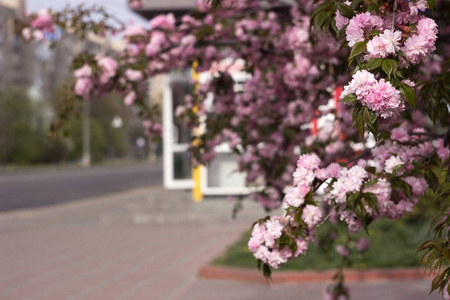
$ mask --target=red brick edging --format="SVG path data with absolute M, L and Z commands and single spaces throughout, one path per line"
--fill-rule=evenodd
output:
M 359 270 L 348 270 L 344 271 L 346 281 L 365 281 L 388 280 L 417 279 L 425 279 L 429 278 L 428 274 L 423 269 L 413 268 L 398 268 L 394 269 L 381 269 Z M 199 273 L 199 277 L 206 279 L 235 280 L 240 281 L 251 282 L 268 283 L 262 274 L 256 270 L 236 268 L 211 266 L 205 266 L 200 269 Z M 280 283 L 311 282 L 316 281 L 331 281 L 335 271 L 295 271 L 277 272 L 273 273 L 271 283 L 275 284 Z

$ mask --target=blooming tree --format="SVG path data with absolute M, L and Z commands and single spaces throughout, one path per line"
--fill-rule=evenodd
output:
M 432 288 L 448 296 L 450 251 L 449 228 L 450 224 L 449 119 L 450 95 L 448 45 L 438 45 L 438 33 L 446 35 L 449 27 L 438 27 L 434 19 L 427 16 L 436 5 L 435 0 L 374 0 L 370 1 L 298 0 L 295 5 L 287 6 L 278 1 L 213 1 L 199 2 L 197 11 L 177 19 L 171 14 L 158 16 L 150 20 L 148 27 L 115 25 L 102 9 L 81 7 L 60 12 L 42 11 L 30 16 L 30 23 L 21 27 L 25 40 L 42 39 L 43 33 L 54 30 L 55 26 L 82 36 L 91 30 L 100 35 L 121 32 L 126 42 L 125 50 L 110 55 L 83 53 L 74 59 L 73 66 L 76 81 L 67 102 L 89 101 L 92 97 L 115 91 L 123 94 L 125 104 L 139 108 L 146 131 L 153 135 L 161 135 L 161 126 L 156 122 L 157 108 L 147 106 L 146 80 L 154 75 L 189 67 L 214 74 L 207 82 L 193 82 L 192 93 L 186 97 L 184 106 L 177 108 L 177 114 L 194 132 L 190 150 L 194 164 L 207 163 L 214 158 L 216 145 L 226 142 L 238 157 L 239 171 L 246 172 L 246 185 L 258 187 L 251 196 L 269 210 L 284 204 L 286 215 L 263 218 L 253 225 L 249 248 L 254 254 L 265 276 L 289 260 L 303 255 L 316 235 L 316 229 L 326 221 L 345 223 L 350 232 L 366 230 L 370 224 L 383 217 L 397 219 L 412 211 L 419 201 L 437 202 L 441 210 L 432 225 L 434 237 L 417 248 L 423 255 L 422 263 L 435 272 Z M 343 283 L 343 272 L 339 270 L 335 285 L 326 288 L 325 299 L 348 299 L 350 293 Z M 236 83 L 230 71 L 237 65 L 248 76 L 245 82 Z M 64 109 L 54 124 L 55 131 L 71 111 Z M 356 242 L 357 251 L 365 252 L 369 241 L 362 239 Z M 336 249 L 344 258 L 349 256 L 348 246 L 340 245 Z M 129 0 L 129 5 L 138 10 L 142 5 L 140 0 Z M 330 105 L 330 97 L 334 97 L 340 101 Z M 213 97 L 212 105 L 206 100 L 211 93 Z M 102 18 L 92 18 L 91 14 L 99 14 Z

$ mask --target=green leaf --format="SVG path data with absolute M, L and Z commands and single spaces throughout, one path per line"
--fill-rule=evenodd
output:
M 366 108 L 368 107 L 364 108 L 364 120 L 368 127 L 371 132 L 375 135 L 377 134 L 377 130 L 374 128 L 373 124 L 377 119 L 376 120 L 376 115 L 374 113 L 375 117 L 373 120 L 372 117 L 372 116 L 368 108 Z
M 336 25 L 335 21 L 332 21 L 330 24 L 330 30 L 331 28 L 330 32 L 336 40 L 339 40 L 338 36 L 339 32 L 339 31 Z
M 416 254 L 424 250 L 429 248 L 431 246 L 433 242 L 432 240 L 429 240 L 425 242 L 420 246 L 419 247 L 417 250 Z
M 439 274 L 433 279 L 430 294 L 435 290 L 439 288 L 443 281 L 446 274 L 444 272 L 440 274 Z
M 314 21 L 314 25 L 317 29 L 321 29 L 321 27 L 324 23 L 327 15 L 327 13 L 323 11 L 321 11 L 315 16 Z
M 373 193 L 368 192 L 363 194 L 363 197 L 367 204 L 378 213 L 379 213 L 378 206 L 378 200 L 377 196 Z
M 392 174 L 395 175 L 405 166 L 405 164 L 401 164 L 396 166 L 393 168 Z
M 449 115 L 448 106 L 448 104 L 443 102 L 441 102 L 438 107 L 437 111 L 437 115 L 442 124 L 446 124 L 446 121 Z
M 382 66 L 382 70 L 387 74 L 388 78 L 390 78 L 392 73 L 394 73 L 397 71 L 397 67 L 398 63 L 395 60 L 391 59 L 387 59 L 383 61 Z
M 442 253 L 444 257 L 447 261 L 448 262 L 450 262 L 450 249 L 446 248 L 444 248 Z
M 378 68 L 382 65 L 383 61 L 383 59 L 379 58 L 372 58 L 366 63 L 365 68 L 365 69 L 369 70 L 373 70 Z
M 372 111 L 370 110 L 366 107 L 364 111 L 364 115 L 366 123 L 370 124 L 370 125 L 374 124 L 377 119 L 377 118 L 376 114 Z
M 341 100 L 339 100 L 339 102 L 350 103 L 352 103 L 358 101 L 358 100 L 355 94 L 351 93 L 353 94 L 350 94 L 345 97 Z
M 364 118 L 364 114 L 362 113 L 360 113 L 357 118 L 357 127 L 358 131 L 363 139 L 364 139 L 365 127 Z
M 404 79 L 403 72 L 401 70 L 397 70 L 396 74 L 395 72 L 396 77 L 401 78 L 399 79 Z
M 416 107 L 416 101 L 417 103 L 416 95 L 414 89 L 405 83 L 404 82 L 400 82 L 399 88 L 400 86 L 400 91 L 403 95 L 408 103 L 415 109 Z
M 403 51 L 399 51 L 397 52 L 399 56 L 400 56 L 407 61 L 406 55 Z
M 351 75 L 353 75 L 360 70 L 360 66 L 358 64 L 353 70 L 351 73 Z
M 270 279 L 271 278 L 271 274 L 272 272 L 269 265 L 265 264 L 263 266 L 263 274 L 266 279 Z
M 370 173 L 373 174 L 377 173 L 376 172 L 376 168 L 372 166 L 368 166 L 364 168 L 366 169 L 365 170 Z M 375 179 L 370 181 L 369 180 L 366 184 L 365 182 L 366 187 L 368 185 L 370 185 L 377 182 L 377 180 Z
M 355 124 L 356 120 L 362 109 L 362 105 L 359 101 L 355 106 L 352 113 L 352 127 Z
M 402 178 L 397 177 L 393 177 L 390 182 L 391 182 L 392 188 L 400 191 L 410 199 L 411 199 L 413 194 L 411 185 L 401 179 Z
M 360 192 L 355 192 L 357 193 L 353 193 L 348 196 L 346 201 L 349 207 L 353 207 L 355 205 L 355 201 L 360 197 Z
M 365 217 L 366 213 L 366 210 L 364 204 L 361 200 L 357 200 L 358 201 L 355 201 L 354 209 L 353 207 L 355 213 L 358 218 L 364 222 Z
M 346 34 L 345 33 L 346 27 L 342 28 L 342 29 L 338 31 L 338 35 L 337 36 L 338 40 L 340 40 L 344 37 L 345 37 Z M 349 42 L 345 41 L 342 46 L 346 47 L 346 44 Z
M 369 34 L 371 36 L 376 36 L 380 34 L 380 31 L 376 30 L 372 30 Z
M 379 14 L 380 13 L 379 6 L 377 2 L 378 1 L 371 1 L 368 7 L 367 6 L 367 11 L 371 12 L 373 11 L 377 14 Z
M 356 8 L 358 8 L 362 0 L 353 0 L 351 4 L 351 8 L 354 10 L 356 10 Z
M 350 19 L 354 17 L 355 15 L 355 13 L 353 9 L 349 6 L 341 2 L 335 2 L 336 5 L 339 10 L 341 15 L 345 17 Z
M 433 11 L 437 4 L 436 5 L 436 0 L 427 0 L 428 2 L 428 4 L 429 8 Z
M 349 56 L 348 61 L 348 68 L 352 65 L 355 60 L 355 58 L 354 57 L 350 58 Z
M 395 88 L 398 88 L 400 83 L 400 81 L 397 77 L 393 76 L 392 76 L 390 80 L 391 85 Z
M 333 18 L 333 13 L 330 11 L 329 10 L 326 14 L 324 25 L 322 26 L 322 30 L 324 34 L 326 31 L 330 31 L 331 33 L 331 26 L 330 26 L 332 22 Z
M 350 53 L 349 59 L 350 57 L 350 59 L 356 57 L 356 56 L 361 54 L 362 53 L 366 50 L 367 44 L 366 42 L 362 41 L 363 42 L 359 42 L 354 45 Z
M 315 16 L 326 9 L 328 9 L 329 5 L 330 4 L 326 2 L 317 7 L 313 13 L 312 12 L 311 19 L 315 18 Z

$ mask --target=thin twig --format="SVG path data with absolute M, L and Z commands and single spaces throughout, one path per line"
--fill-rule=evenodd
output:
M 318 228 L 324 224 L 329 218 L 329 216 L 330 218 L 332 214 L 340 205 L 340 203 L 336 204 L 326 217 L 315 227 Z
M 414 133 L 410 133 L 410 135 L 421 136 L 428 136 L 434 138 L 441 138 L 445 137 L 445 134 L 443 134 L 441 135 L 428 132 L 412 132 Z
M 391 31 L 394 31 L 395 19 L 396 15 L 397 5 L 398 0 L 395 0 L 394 4 L 393 15 L 392 23 L 391 27 Z
M 383 142 L 384 142 L 384 138 L 383 140 L 378 141 L 375 146 L 371 148 L 367 148 L 362 152 L 346 162 L 347 165 L 357 160 L 363 156 L 367 154 L 372 150 L 378 146 Z

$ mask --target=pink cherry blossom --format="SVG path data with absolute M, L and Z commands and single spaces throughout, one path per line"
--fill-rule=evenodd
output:
M 336 13 L 335 19 L 336 23 L 336 27 L 340 30 L 346 25 L 348 24 L 350 20 L 347 18 L 341 15 L 339 10 L 337 10 Z
M 128 69 L 125 73 L 126 78 L 131 81 L 137 82 L 142 80 L 143 79 L 143 75 L 141 71 L 138 70 Z
M 369 249 L 370 245 L 370 243 L 369 239 L 365 238 L 366 237 L 361 237 L 358 241 L 356 245 L 356 249 L 360 252 L 365 252 Z
M 43 9 L 37 13 L 36 19 L 35 17 L 31 22 L 31 26 L 34 28 L 44 31 L 52 31 L 53 29 L 53 23 L 52 16 L 49 10 Z
M 131 91 L 131 92 L 127 94 L 127 95 L 124 99 L 124 101 L 125 105 L 129 106 L 133 105 L 133 104 L 135 101 L 137 97 L 137 95 L 135 91 Z
M 400 111 L 405 110 L 400 100 L 400 92 L 392 86 L 390 82 L 387 82 L 382 78 L 371 87 L 370 91 L 367 96 L 361 98 L 361 103 L 366 106 L 373 111 L 379 116 L 384 119 L 393 117 L 398 115 Z
M 80 68 L 74 71 L 74 75 L 78 78 L 83 77 L 91 77 L 93 73 L 92 70 L 92 69 L 88 64 L 84 64 L 83 67 Z
M 83 98 L 87 98 L 92 90 L 93 88 L 93 83 L 91 79 L 84 77 L 82 77 L 77 79 L 74 89 L 76 94 L 83 97 Z
M 322 213 L 319 207 L 313 205 L 307 204 L 303 210 L 302 219 L 307 225 L 311 227 L 319 223 L 322 219 Z

